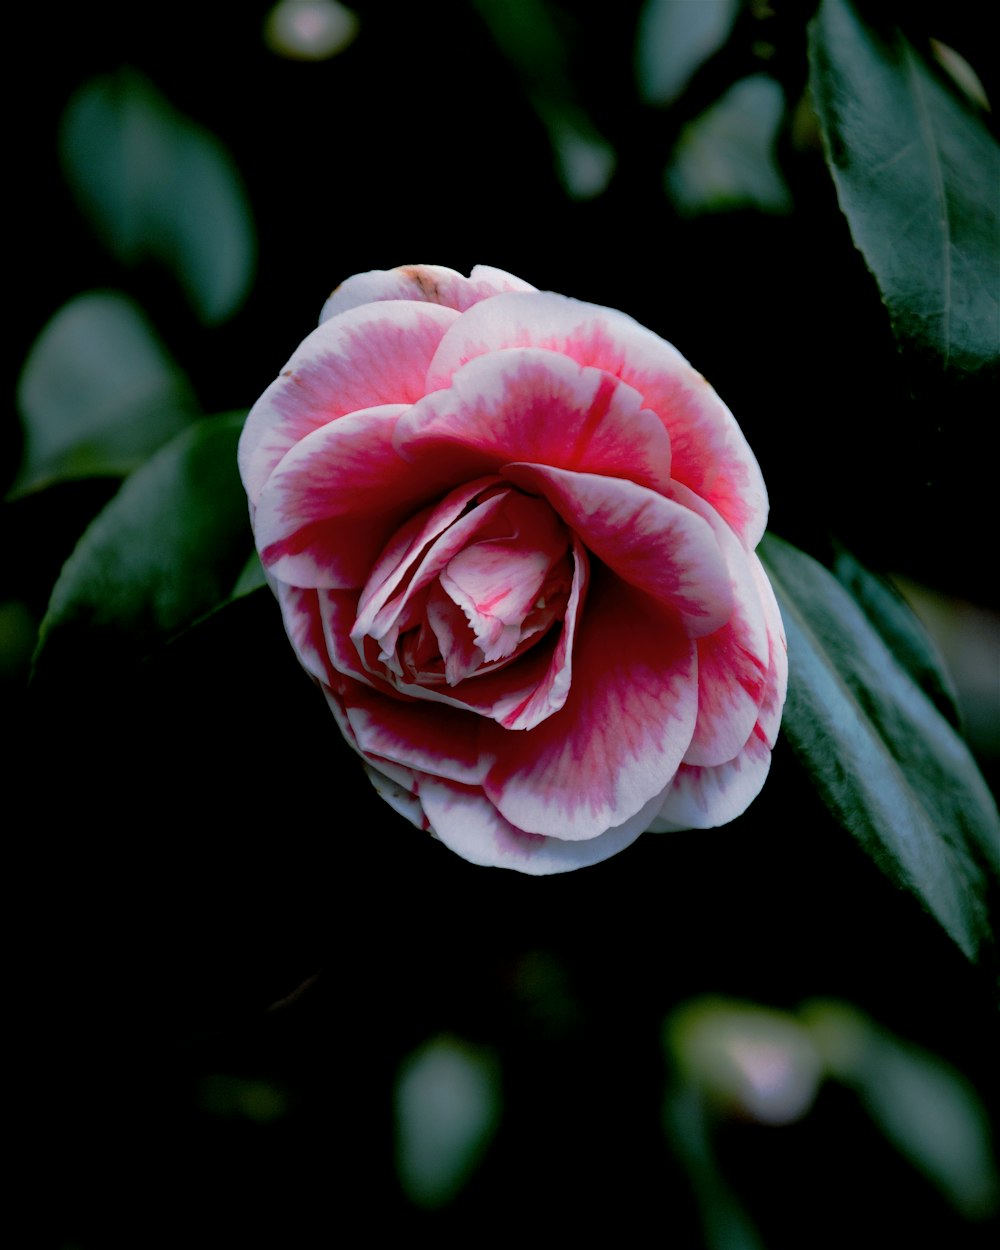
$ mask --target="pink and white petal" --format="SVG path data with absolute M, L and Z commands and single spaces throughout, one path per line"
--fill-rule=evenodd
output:
M 651 822 L 650 829 L 655 832 L 700 828 L 712 828 L 726 824 L 742 814 L 762 789 L 770 767 L 771 751 L 755 731 L 738 755 L 732 761 L 712 767 L 682 765 L 663 797 L 658 816 Z
M 769 646 L 769 667 L 764 697 L 761 704 L 758 722 L 755 731 L 767 745 L 773 748 L 779 728 L 787 691 L 788 675 L 787 645 L 783 623 L 771 584 L 759 560 L 754 555 L 751 559 L 751 566 L 758 588 L 766 617 Z
M 397 590 L 412 573 L 430 545 L 459 519 L 467 506 L 481 490 L 501 481 L 497 476 L 466 482 L 448 493 L 443 499 L 411 516 L 395 533 L 372 567 L 359 602 L 360 627 L 367 633 L 373 628 L 374 619 Z
M 767 628 L 758 585 L 752 566 L 753 558 L 716 511 L 683 485 L 673 483 L 671 497 L 707 520 L 715 533 L 730 575 L 734 606 L 731 618 L 719 631 L 698 640 L 699 672 L 699 714 L 692 742 L 684 761 L 688 764 L 715 766 L 734 758 L 753 731 L 764 695 L 770 659 Z
M 364 768 L 370 782 L 380 797 L 399 814 L 419 829 L 428 831 L 430 826 L 419 798 L 413 792 L 410 786 L 416 784 L 414 779 L 408 786 L 398 776 L 394 778 L 366 761 Z
M 538 290 L 533 285 L 501 268 L 485 265 L 475 265 L 470 272 L 470 281 L 482 293 L 481 298 L 486 298 L 498 293 L 518 291 L 523 292 L 531 292 Z
M 655 492 L 626 480 L 563 470 L 542 465 L 516 464 L 505 466 L 505 477 L 524 489 L 542 494 L 588 549 L 624 580 L 678 613 L 690 637 L 699 637 L 712 633 L 728 621 L 733 607 L 730 579 L 720 547 L 710 525 L 691 510 Z
M 259 497 L 254 523 L 256 541 L 265 569 L 285 582 L 303 587 L 344 589 L 363 585 L 375 560 L 404 518 L 443 490 L 446 483 L 430 469 L 419 475 L 396 455 L 393 445 L 393 431 L 401 406 L 389 405 L 352 414 L 312 431 L 292 448 L 272 473 Z
M 448 847 L 473 864 L 511 869 L 532 875 L 551 875 L 601 862 L 629 846 L 644 832 L 655 809 L 653 802 L 620 825 L 585 841 L 563 841 L 556 837 L 527 833 L 511 825 L 478 789 L 450 784 L 434 778 L 419 778 L 419 798 L 432 832 Z
M 487 663 L 511 655 L 520 644 L 522 623 L 530 616 L 544 588 L 560 570 L 565 572 L 565 589 L 570 584 L 567 558 L 570 534 L 547 503 L 536 498 L 514 493 L 505 501 L 503 511 L 514 531 L 508 536 L 479 539 L 466 545 L 450 559 L 440 575 L 440 585 L 465 613 Z
M 767 496 L 759 466 L 731 412 L 708 383 L 672 345 L 620 312 L 545 292 L 501 294 L 468 310 L 445 334 L 428 370 L 428 392 L 448 386 L 458 370 L 472 359 L 507 348 L 536 346 L 562 353 L 581 363 L 602 369 L 636 389 L 643 396 L 644 406 L 656 412 L 671 437 L 671 475 L 711 502 L 752 550 L 764 532 L 767 514 Z
M 416 795 L 417 785 L 416 776 L 413 771 L 388 761 L 379 760 L 377 767 L 363 755 L 347 718 L 341 696 L 333 690 L 323 687 L 327 702 L 348 745 L 361 756 L 366 774 L 380 796 L 395 810 L 419 828 L 425 830 L 430 829 Z
M 555 835 L 566 840 L 586 840 L 627 821 L 659 793 L 680 765 L 693 733 L 697 709 L 697 667 L 695 643 L 686 637 L 669 612 L 604 569 L 594 570 L 586 610 L 577 637 L 573 660 L 573 680 L 564 706 L 528 732 L 516 734 L 484 721 L 479 734 L 483 754 L 497 757 L 482 785 L 487 796 L 510 823 L 528 832 Z
M 574 575 L 561 627 L 553 644 L 549 638 L 542 639 L 511 664 L 476 676 L 452 688 L 411 685 L 399 680 L 395 685 L 401 694 L 458 708 L 464 708 L 490 718 L 509 731 L 530 730 L 563 706 L 571 689 L 574 645 L 589 582 L 589 568 L 586 554 L 578 540 L 573 539 Z
M 428 304 L 391 301 L 356 308 L 314 330 L 297 348 L 283 370 L 250 411 L 241 436 L 238 453 L 239 470 L 253 510 L 268 477 L 290 448 L 312 431 L 353 412 L 389 404 L 411 404 L 426 394 L 426 370 L 446 328 L 460 316 L 455 310 Z
M 669 437 L 657 414 L 643 408 L 642 395 L 603 370 L 582 366 L 569 357 L 537 348 L 508 349 L 474 359 L 454 373 L 446 389 L 434 391 L 410 408 L 397 427 L 397 446 L 404 458 L 420 462 L 424 457 L 450 457 L 457 478 L 492 472 L 510 461 L 525 461 L 632 480 L 666 494 L 670 484 L 671 449 Z
M 372 757 L 467 784 L 480 784 L 491 760 L 480 752 L 477 729 L 480 719 L 468 713 L 436 703 L 387 697 L 356 683 L 350 683 L 342 696 L 344 712 L 359 750 L 368 758 Z
M 420 514 L 427 519 L 413 537 L 402 559 L 398 557 L 396 542 L 390 543 L 390 554 L 386 560 L 381 557 L 367 581 L 359 603 L 358 619 L 352 632 L 357 646 L 365 635 L 386 641 L 386 645 L 394 646 L 399 620 L 413 597 L 431 583 L 452 558 L 486 525 L 502 511 L 507 492 L 501 492 L 480 503 L 463 516 L 460 509 L 456 519 L 449 525 L 441 526 L 442 517 L 454 515 L 458 502 L 465 493 L 465 487 L 446 496 L 439 508 Z M 425 535 L 431 539 L 428 544 L 417 546 Z M 476 488 L 467 501 L 480 492 Z
M 536 288 L 501 270 L 485 266 L 475 266 L 469 279 L 451 268 L 429 265 L 410 265 L 387 270 L 376 270 L 352 276 L 338 286 L 325 303 L 320 316 L 321 325 L 332 317 L 357 306 L 388 300 L 406 300 L 435 303 L 463 311 L 478 301 L 504 291 L 531 291 Z
M 340 675 L 352 678 L 356 681 L 390 697 L 396 697 L 395 688 L 378 674 L 366 668 L 349 636 L 356 617 L 357 590 L 320 590 L 317 595 L 326 652 L 333 669 Z
M 286 632 L 299 661 L 308 673 L 319 682 L 329 685 L 333 680 L 333 671 L 328 654 L 318 594 L 314 589 L 306 589 L 290 586 L 272 577 L 268 579 L 280 606 Z

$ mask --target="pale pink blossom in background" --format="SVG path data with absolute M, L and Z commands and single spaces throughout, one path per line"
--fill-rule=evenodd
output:
M 300 662 L 323 690 L 345 738 L 358 751 L 378 792 L 398 811 L 470 861 L 544 875 L 595 863 L 628 846 L 644 831 L 713 827 L 740 816 L 765 782 L 788 678 L 784 634 L 772 590 L 754 551 L 765 529 L 768 501 L 758 465 L 731 413 L 708 384 L 671 345 L 619 312 L 543 292 L 502 271 L 478 265 L 469 278 L 439 266 L 410 266 L 352 276 L 326 302 L 319 327 L 303 342 L 248 416 L 238 455 L 261 559 Z

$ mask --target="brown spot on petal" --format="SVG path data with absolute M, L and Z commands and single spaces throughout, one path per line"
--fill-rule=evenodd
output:
M 425 274 L 418 266 L 406 266 L 401 269 L 402 273 L 418 287 L 429 301 L 440 303 L 438 282 Z

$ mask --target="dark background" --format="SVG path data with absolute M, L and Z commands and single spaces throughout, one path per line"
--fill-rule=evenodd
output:
M 700 1245 L 691 1188 L 662 1133 L 663 1019 L 679 1002 L 716 992 L 791 1009 L 813 995 L 840 998 L 959 1069 L 995 1107 L 997 1029 L 989 990 L 927 918 L 886 882 L 828 817 L 782 744 L 763 795 L 735 825 L 701 834 L 642 838 L 628 853 L 587 871 L 541 881 L 470 866 L 415 832 L 375 797 L 286 644 L 273 603 L 257 595 L 222 627 L 182 640 L 137 675 L 90 674 L 79 690 L 8 691 L 18 739 L 7 786 L 18 938 L 12 960 L 26 987 L 17 1019 L 31 1055 L 25 1079 L 43 1194 L 36 1213 L 45 1240 L 66 1250 L 110 1245 L 307 1246 L 422 1228 L 449 1244 L 491 1231 L 537 1239 L 582 1233 Z M 640 104 L 632 65 L 637 3 L 559 7 L 574 89 L 617 152 L 617 172 L 602 197 L 573 202 L 555 178 L 549 141 L 519 78 L 472 4 L 356 4 L 361 33 L 344 53 L 318 65 L 281 60 L 260 39 L 267 5 L 49 6 L 16 15 L 10 57 L 25 66 L 12 124 L 15 300 L 12 379 L 39 330 L 64 300 L 90 287 L 121 287 L 145 306 L 209 412 L 251 405 L 314 323 L 329 289 L 354 272 L 406 263 L 502 266 L 541 287 L 622 309 L 677 344 L 734 410 L 765 472 L 775 531 L 822 556 L 834 534 L 870 564 L 963 600 L 995 606 L 996 580 L 983 571 L 994 478 L 987 393 L 970 389 L 950 411 L 912 401 L 872 279 L 854 248 L 818 147 L 783 134 L 778 151 L 796 208 L 784 218 L 749 211 L 680 220 L 662 192 L 662 167 L 681 126 L 738 76 L 766 67 L 794 105 L 806 87 L 805 23 L 812 5 L 775 3 L 745 12 L 730 43 L 669 112 Z M 200 327 L 164 272 L 120 269 L 97 242 L 61 179 L 55 138 L 66 101 L 86 79 L 129 64 L 229 147 L 245 180 L 259 235 L 259 272 L 248 305 L 221 328 Z M 936 1192 L 878 1136 L 845 1091 L 829 1085 L 805 1120 L 780 1130 L 737 1121 L 722 1125 L 719 1151 L 768 1248 L 844 1244 L 986 1245 L 987 1229 L 961 1224 Z M 454 1205 L 428 1214 L 406 1201 L 393 1170 L 391 1084 L 402 1056 L 441 1031 L 490 1047 L 501 1057 L 505 1115 L 486 1162 Z M 38 619 L 62 561 L 113 482 L 60 486 L 6 510 L 7 589 Z M 901 5 L 914 41 L 933 35 L 961 50 L 991 90 L 985 5 Z M 279 1089 L 286 1111 L 265 1124 L 205 1095 L 219 1076 Z M 3 443 L 12 479 L 20 440 L 12 418 Z

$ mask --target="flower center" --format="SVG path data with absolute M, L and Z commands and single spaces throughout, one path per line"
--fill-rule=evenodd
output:
M 415 519 L 390 543 L 385 556 L 379 560 L 362 595 L 353 637 L 366 667 L 397 685 L 452 686 L 511 664 L 541 640 L 563 617 L 574 577 L 569 532 L 545 500 L 523 494 L 494 479 L 457 509 L 446 501 Z M 402 559 L 397 561 L 394 553 L 405 547 Z

